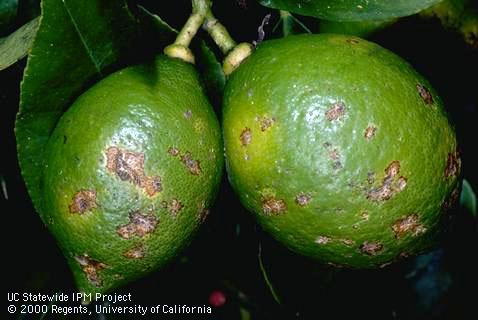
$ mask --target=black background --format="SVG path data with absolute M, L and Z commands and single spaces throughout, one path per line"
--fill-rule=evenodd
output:
M 134 303 L 145 305 L 170 304 L 207 305 L 209 294 L 214 290 L 221 290 L 228 300 L 225 305 L 214 310 L 213 316 L 195 318 L 241 319 L 240 308 L 252 315 L 253 319 L 303 318 L 308 319 L 364 318 L 369 319 L 478 319 L 476 304 L 478 241 L 476 221 L 469 212 L 459 208 L 454 210 L 455 222 L 439 248 L 430 253 L 381 270 L 359 271 L 333 270 L 292 254 L 260 231 L 231 190 L 225 177 L 217 202 L 205 224 L 192 244 L 182 256 L 166 268 L 117 291 L 132 294 Z M 19 85 L 25 60 L 0 73 L 1 139 L 2 174 L 7 190 L 8 200 L 2 198 L 1 210 L 2 252 L 2 276 L 7 292 L 74 292 L 74 284 L 66 263 L 53 238 L 46 230 L 33 208 L 23 182 L 17 162 L 14 129 L 15 114 L 18 110 Z M 444 29 L 437 20 L 425 20 L 412 15 L 370 38 L 406 59 L 429 80 L 442 97 L 450 117 L 456 128 L 462 152 L 464 177 L 478 190 L 476 139 L 478 88 L 478 51 L 470 49 L 456 32 Z M 231 1 L 216 1 L 214 8 L 216 14 L 238 41 L 251 41 L 257 39 L 257 29 L 266 13 L 273 13 L 271 23 L 266 28 L 266 38 L 271 36 L 271 29 L 278 19 L 277 13 L 250 0 L 245 3 Z M 140 1 L 143 5 L 177 28 L 186 20 L 189 12 L 189 1 L 175 0 L 174 7 L 164 1 Z M 274 301 L 261 273 L 258 262 L 259 241 L 261 245 L 263 261 L 272 282 L 281 299 L 281 305 Z M 23 1 L 23 15 L 11 29 L 23 24 L 36 10 L 35 1 Z M 317 22 L 309 18 L 302 18 L 313 30 Z M 58 319 L 48 314 L 44 319 Z M 40 319 L 32 316 L 21 319 Z

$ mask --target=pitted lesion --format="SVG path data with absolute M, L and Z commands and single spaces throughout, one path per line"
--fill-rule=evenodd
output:
M 129 218 L 130 222 L 124 225 L 117 228 L 117 234 L 121 237 L 125 239 L 129 239 L 135 236 L 139 237 L 143 237 L 154 232 L 159 222 L 158 218 L 151 212 L 147 214 L 143 214 L 139 211 L 134 211 L 129 214 Z
M 69 206 L 69 212 L 76 214 L 84 214 L 85 212 L 90 211 L 98 207 L 96 200 L 97 196 L 95 190 L 80 190 L 74 195 L 72 200 Z
M 115 175 L 123 181 L 129 182 L 143 189 L 148 196 L 152 197 L 162 191 L 162 182 L 160 176 L 146 176 L 144 168 L 145 158 L 143 153 L 132 152 L 115 147 L 109 147 L 106 152 L 106 166 L 107 170 Z
M 400 161 L 392 161 L 385 170 L 385 175 L 380 186 L 371 189 L 366 192 L 366 196 L 369 200 L 377 202 L 387 200 L 396 194 L 404 190 L 407 184 L 407 179 L 403 176 L 399 176 L 400 170 Z
M 97 287 L 102 287 L 103 282 L 99 275 L 100 271 L 108 267 L 107 265 L 94 259 L 90 258 L 88 254 L 84 254 L 82 255 L 78 255 L 74 257 L 80 266 L 86 277 L 88 281 Z

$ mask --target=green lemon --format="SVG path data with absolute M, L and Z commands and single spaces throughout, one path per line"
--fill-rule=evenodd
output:
M 226 162 L 229 178 L 241 201 L 256 217 L 265 230 L 293 251 L 328 263 L 360 268 L 377 267 L 423 250 L 433 244 L 439 231 L 443 213 L 457 195 L 460 162 L 455 134 L 447 119 L 441 100 L 429 83 L 402 59 L 384 48 L 356 37 L 324 34 L 295 36 L 264 42 L 231 76 L 225 89 L 223 119 Z
M 86 292 L 105 292 L 142 276 L 169 262 L 187 244 L 205 217 L 217 191 L 223 167 L 222 142 L 218 121 L 205 95 L 193 66 L 179 60 L 160 56 L 151 64 L 130 67 L 117 72 L 102 80 L 78 98 L 60 120 L 47 146 L 47 156 L 43 179 L 43 189 L 45 202 L 43 218 L 56 238 L 67 259 L 80 290 Z

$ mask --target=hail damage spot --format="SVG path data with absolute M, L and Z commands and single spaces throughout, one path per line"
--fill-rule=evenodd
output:
M 123 253 L 123 256 L 129 259 L 140 259 L 144 258 L 145 254 L 145 251 L 143 246 L 141 245 L 137 245 Z
M 206 206 L 204 202 L 198 205 L 198 219 L 200 223 L 203 223 L 209 215 L 210 213 L 210 211 Z
M 241 145 L 244 146 L 246 146 L 250 144 L 252 139 L 252 136 L 251 129 L 246 127 L 241 133 L 240 136 Z
M 107 265 L 98 261 L 92 259 L 86 254 L 74 257 L 79 264 L 82 270 L 85 274 L 88 281 L 97 287 L 99 287 L 102 285 L 102 281 L 98 274 L 98 272 L 108 267 Z
M 457 187 L 455 187 L 449 196 L 443 201 L 442 206 L 441 206 L 444 211 L 446 211 L 456 206 L 457 203 L 460 195 L 459 188 Z
M 383 246 L 381 243 L 377 242 L 371 242 L 365 241 L 360 247 L 360 251 L 365 254 L 372 256 L 376 255 L 377 254 L 382 250 L 383 250 Z
M 417 214 L 414 213 L 399 219 L 395 221 L 391 227 L 397 239 L 400 239 L 409 234 L 413 236 L 417 236 L 426 232 L 426 228 L 420 223 L 419 218 Z
M 328 110 L 326 111 L 325 115 L 327 120 L 329 121 L 333 121 L 338 119 L 344 115 L 345 113 L 345 105 L 341 102 L 337 102 L 330 106 Z
M 461 164 L 461 159 L 459 154 L 460 153 L 456 151 L 452 153 L 448 153 L 447 160 L 444 172 L 445 178 L 451 178 L 456 177 L 460 174 Z
M 170 213 L 174 216 L 177 216 L 184 206 L 183 205 L 180 201 L 176 199 L 172 199 L 169 203 L 165 201 L 163 201 L 161 205 L 162 207 L 167 209 L 169 213 Z
M 433 103 L 434 102 L 433 97 L 429 90 L 424 86 L 420 84 L 418 84 L 417 83 L 416 88 L 422 100 L 428 105 Z
M 107 158 L 106 166 L 108 170 L 119 177 L 123 181 L 127 181 L 141 188 L 151 197 L 162 191 L 161 177 L 157 176 L 147 176 L 144 171 L 144 154 L 123 150 L 116 147 L 109 147 L 106 152 Z
M 192 111 L 190 110 L 186 110 L 183 114 L 183 115 L 186 119 L 190 119 L 192 115 Z
M 372 139 L 375 136 L 377 129 L 375 126 L 371 125 L 370 125 L 365 129 L 364 133 L 364 137 L 368 140 Z
M 151 212 L 145 215 L 138 211 L 134 211 L 129 214 L 129 218 L 130 222 L 128 224 L 121 226 L 117 228 L 117 234 L 121 237 L 125 239 L 129 239 L 134 236 L 143 237 L 148 234 L 151 234 L 155 229 L 158 223 L 157 217 Z
M 202 170 L 201 171 L 200 161 L 198 160 L 193 159 L 192 155 L 188 150 L 187 152 L 180 156 L 181 161 L 189 171 L 192 175 L 197 175 L 201 174 Z
M 96 190 L 80 190 L 75 194 L 69 207 L 69 212 L 71 213 L 82 214 L 93 209 L 97 208 L 96 197 Z
M 380 186 L 367 191 L 366 196 L 369 200 L 378 202 L 379 201 L 383 201 L 389 199 L 397 193 L 402 191 L 406 187 L 407 183 L 407 179 L 402 176 L 398 176 L 400 172 L 400 161 L 392 161 L 385 170 L 385 176 Z
M 160 176 L 156 176 L 154 177 L 146 177 L 143 181 L 143 187 L 146 193 L 151 197 L 163 190 L 162 189 L 162 185 Z
M 309 195 L 307 194 L 301 193 L 297 195 L 295 199 L 296 204 L 303 207 L 308 205 L 312 199 L 313 198 Z
M 331 240 L 331 238 L 326 236 L 321 235 L 316 238 L 315 243 L 319 244 L 323 245 L 321 244 L 326 244 L 330 242 Z
M 369 213 L 366 211 L 362 212 L 360 215 L 361 219 L 366 220 L 364 221 L 368 221 L 370 217 Z
M 264 132 L 270 128 L 271 127 L 272 127 L 276 120 L 272 117 L 273 118 L 264 117 L 266 116 L 261 117 L 257 116 L 255 120 L 259 122 L 261 131 Z
M 262 204 L 263 213 L 270 216 L 283 214 L 287 210 L 287 206 L 283 199 L 277 199 L 273 197 L 268 197 L 263 199 Z
M 170 147 L 168 150 L 168 152 L 171 156 L 175 157 L 179 155 L 180 154 L 180 150 L 174 147 Z
M 373 172 L 368 172 L 367 175 L 367 181 L 369 184 L 373 184 L 375 181 L 375 173 Z
M 355 242 L 353 240 L 349 239 L 343 239 L 339 240 L 345 245 L 347 246 L 351 246 L 355 244 Z

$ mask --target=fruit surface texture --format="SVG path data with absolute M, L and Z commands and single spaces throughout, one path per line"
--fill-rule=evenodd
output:
M 145 275 L 172 260 L 185 247 L 208 213 L 219 184 L 223 167 L 222 142 L 218 121 L 202 89 L 196 72 L 192 66 L 179 60 L 160 56 L 149 64 L 129 67 L 106 77 L 78 98 L 60 120 L 48 144 L 43 183 L 45 203 L 42 217 L 56 238 L 72 270 L 79 289 L 85 292 L 105 292 Z
M 265 230 L 293 251 L 327 263 L 358 268 L 378 267 L 424 250 L 435 241 L 443 223 L 444 213 L 458 195 L 458 180 L 461 164 L 454 130 L 450 125 L 441 100 L 429 83 L 401 58 L 380 46 L 356 37 L 323 34 L 294 36 L 265 42 L 230 76 L 224 93 L 223 126 L 227 168 L 230 180 L 241 201 L 256 217 Z

